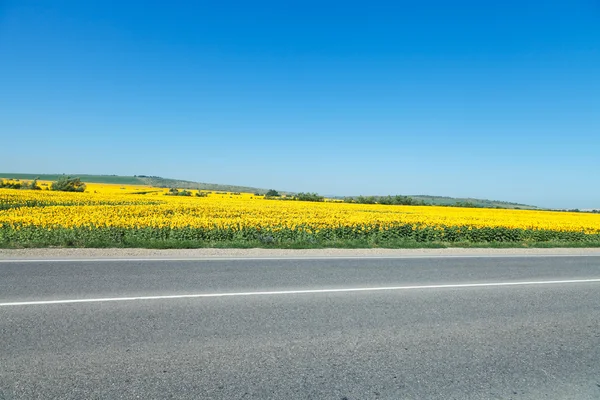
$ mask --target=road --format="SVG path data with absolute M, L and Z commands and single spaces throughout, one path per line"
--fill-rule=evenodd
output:
M 0 399 L 348 399 L 600 399 L 600 257 L 529 257 L 306 259 L 46 261 L 0 261 Z

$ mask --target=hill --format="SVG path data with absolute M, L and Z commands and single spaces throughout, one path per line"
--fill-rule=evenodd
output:
M 435 205 L 444 205 L 453 206 L 463 204 L 471 204 L 477 207 L 494 208 L 523 209 L 540 209 L 536 206 L 528 205 L 519 203 L 503 201 L 472 198 L 457 198 L 442 196 L 416 195 L 412 196 L 409 196 L 417 200 L 423 200 L 425 203 Z
M 220 184 L 205 183 L 182 180 L 164 178 L 155 176 L 137 175 L 131 176 L 103 175 L 77 174 L 37 174 L 15 173 L 0 173 L 0 178 L 9 179 L 23 179 L 30 180 L 34 179 L 54 181 L 66 175 L 80 178 L 83 182 L 94 183 L 141 185 L 148 185 L 163 188 L 198 189 L 217 191 L 256 193 L 265 194 L 269 189 L 264 189 L 252 187 Z
M 140 179 L 134 176 L 101 175 L 75 174 L 37 174 L 15 173 L 0 173 L 0 178 L 11 179 L 24 179 L 28 180 L 37 179 L 42 180 L 55 181 L 64 176 L 69 175 L 73 177 L 79 177 L 83 182 L 94 183 L 125 184 L 136 185 L 134 184 L 142 185 L 146 184 Z
M 395 204 L 418 205 L 421 203 L 427 205 L 465 207 L 498 208 L 509 209 L 519 209 L 542 210 L 540 207 L 512 202 L 472 198 L 457 198 L 445 196 L 415 195 L 409 195 L 409 196 L 326 196 L 328 198 L 366 204 L 373 204 L 377 203 L 386 204 Z M 393 197 L 399 197 L 403 198 L 400 203 L 389 202 L 390 197 L 394 200 Z
M 137 178 L 144 182 L 144 184 L 156 187 L 166 188 L 193 189 L 198 189 L 228 192 L 235 192 L 256 193 L 265 194 L 269 189 L 265 189 L 245 186 L 230 185 L 207 183 L 173 179 L 152 176 L 138 175 Z
M 79 177 L 83 182 L 98 183 L 141 185 L 146 185 L 163 188 L 198 189 L 227 192 L 240 192 L 265 194 L 268 190 L 254 187 L 196 182 L 192 181 L 172 179 L 155 176 L 138 175 L 130 176 L 104 175 L 76 174 L 69 175 Z M 415 195 L 410 197 L 418 201 L 423 201 L 427 204 L 435 205 L 454 206 L 458 205 L 491 208 L 528 209 L 540 209 L 535 206 L 511 202 L 472 198 L 457 198 L 442 196 Z M 37 174 L 15 173 L 0 173 L 0 178 L 11 179 L 25 179 L 30 180 L 35 179 L 55 181 L 66 174 Z M 295 194 L 292 192 L 280 191 L 281 194 Z M 344 199 L 340 196 L 332 196 L 329 198 Z

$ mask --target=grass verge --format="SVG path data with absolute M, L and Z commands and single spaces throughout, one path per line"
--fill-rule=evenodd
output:
M 34 226 L 20 226 L 12 227 L 5 225 L 0 227 L 0 248 L 69 247 L 105 248 L 109 247 L 126 248 L 181 249 L 190 248 L 269 248 L 292 249 L 331 248 L 442 248 L 452 247 L 475 248 L 529 248 L 578 247 L 600 247 L 600 234 L 586 234 L 582 232 L 567 232 L 543 230 L 529 230 L 502 228 L 481 228 L 447 227 L 443 230 L 432 228 L 413 229 L 410 225 L 369 231 L 343 227 L 335 229 L 323 229 L 316 232 L 309 232 L 298 229 L 251 229 L 153 228 L 85 227 L 73 228 L 41 228 Z

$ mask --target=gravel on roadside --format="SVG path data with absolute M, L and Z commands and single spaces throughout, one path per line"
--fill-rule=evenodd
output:
M 407 249 L 302 249 L 266 249 L 262 248 L 246 249 L 220 249 L 212 248 L 190 249 L 157 249 L 123 248 L 37 248 L 33 249 L 0 249 L 0 260 L 23 259 L 128 259 L 144 259 L 148 258 L 159 259 L 195 259 L 218 258 L 291 258 L 358 257 L 387 257 L 466 256 L 495 256 L 546 255 L 550 256 L 565 255 L 591 255 L 600 256 L 600 248 L 512 248 L 504 249 L 482 248 Z

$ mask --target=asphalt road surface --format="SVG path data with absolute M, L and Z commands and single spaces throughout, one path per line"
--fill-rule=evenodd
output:
M 600 399 L 600 257 L 539 257 L 229 260 L 167 261 L 0 261 L 0 399 L 493 399 Z

